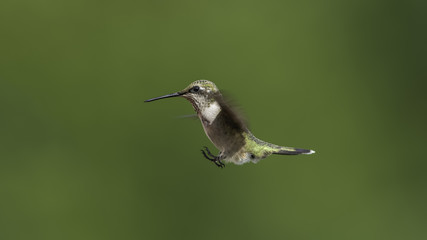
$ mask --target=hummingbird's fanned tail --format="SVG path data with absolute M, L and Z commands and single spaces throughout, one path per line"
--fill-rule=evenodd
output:
M 281 147 L 279 150 L 278 148 L 276 152 L 275 150 L 272 154 L 286 155 L 290 155 L 307 154 L 312 154 L 316 152 L 312 150 L 303 149 L 288 147 Z

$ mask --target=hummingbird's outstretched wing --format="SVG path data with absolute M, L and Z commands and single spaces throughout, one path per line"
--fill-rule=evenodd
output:
M 221 93 L 217 93 L 214 97 L 220 106 L 221 110 L 221 114 L 225 115 L 228 120 L 228 124 L 232 124 L 230 125 L 235 129 L 237 129 L 243 132 L 248 132 L 248 126 L 247 122 L 243 116 L 243 115 L 235 106 L 230 100 L 230 98 L 224 97 Z

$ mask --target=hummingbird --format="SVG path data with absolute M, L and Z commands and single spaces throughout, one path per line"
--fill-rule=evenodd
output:
M 249 130 L 246 123 L 237 111 L 226 101 L 215 84 L 207 80 L 196 80 L 182 90 L 174 93 L 146 100 L 145 102 L 151 102 L 156 100 L 174 97 L 182 97 L 188 100 L 192 105 L 200 121 L 207 136 L 214 145 L 220 151 L 218 155 L 212 154 L 209 148 L 205 147 L 201 151 L 204 157 L 214 163 L 221 168 L 225 167 L 224 162 L 230 162 L 239 165 L 249 162 L 256 163 L 261 160 L 272 154 L 287 155 L 310 154 L 315 153 L 315 151 L 305 149 L 281 146 L 263 141 L 255 137 Z

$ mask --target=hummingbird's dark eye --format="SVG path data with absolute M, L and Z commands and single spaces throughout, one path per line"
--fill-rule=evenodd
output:
M 200 87 L 198 86 L 194 86 L 191 90 L 190 88 L 190 92 L 193 92 L 194 93 L 199 91 Z
M 254 159 L 255 157 L 255 155 L 251 153 L 250 156 L 251 159 Z

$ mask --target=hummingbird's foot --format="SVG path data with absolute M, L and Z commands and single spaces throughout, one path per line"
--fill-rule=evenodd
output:
M 225 167 L 225 164 L 221 161 L 221 157 L 220 156 L 216 156 L 211 153 L 209 149 L 205 146 L 204 148 L 206 151 L 206 152 L 202 149 L 201 151 L 205 158 L 215 163 L 215 165 L 221 168 Z

